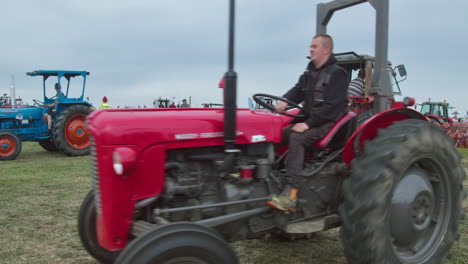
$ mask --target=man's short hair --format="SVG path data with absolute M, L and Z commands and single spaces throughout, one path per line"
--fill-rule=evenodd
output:
M 333 40 L 331 36 L 327 34 L 316 34 L 313 39 L 320 37 L 324 40 L 322 40 L 322 45 L 325 47 L 330 47 L 330 50 L 332 53 L 333 49 Z
M 362 68 L 360 71 L 359 69 L 358 76 L 359 77 L 362 79 L 364 79 L 365 75 L 365 72 Z

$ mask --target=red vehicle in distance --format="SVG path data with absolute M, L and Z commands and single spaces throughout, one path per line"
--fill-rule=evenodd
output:
M 449 117 L 449 109 L 454 108 L 449 106 L 449 103 L 445 102 L 440 102 L 430 101 L 431 100 L 424 102 L 421 104 L 420 112 L 428 118 L 431 122 L 441 124 L 447 122 L 451 123 L 453 121 L 451 117 Z

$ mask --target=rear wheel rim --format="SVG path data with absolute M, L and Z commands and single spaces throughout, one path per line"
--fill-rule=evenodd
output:
M 1 137 L 0 138 L 0 156 L 6 157 L 11 155 L 15 152 L 17 145 L 16 147 L 16 143 L 14 139 L 8 136 L 3 136 Z
M 90 146 L 90 141 L 85 128 L 86 115 L 82 114 L 78 114 L 71 117 L 67 122 L 65 126 L 65 137 L 68 144 L 73 147 L 77 149 L 85 149 Z
M 392 244 L 395 254 L 406 263 L 424 263 L 431 257 L 440 245 L 447 231 L 452 214 L 450 189 L 447 176 L 438 162 L 429 158 L 423 158 L 414 163 L 411 168 L 407 170 L 400 181 L 394 189 L 392 202 L 391 225 Z

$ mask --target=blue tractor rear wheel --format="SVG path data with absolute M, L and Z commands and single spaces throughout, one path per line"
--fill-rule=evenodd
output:
M 89 155 L 90 151 L 90 141 L 85 126 L 86 116 L 92 112 L 90 107 L 86 105 L 72 105 L 62 111 L 54 122 L 53 127 L 53 138 L 58 149 L 62 151 L 69 156 L 78 156 Z
M 38 142 L 40 146 L 44 149 L 49 152 L 58 152 L 59 150 L 52 139 L 45 139 L 43 140 L 39 140 Z

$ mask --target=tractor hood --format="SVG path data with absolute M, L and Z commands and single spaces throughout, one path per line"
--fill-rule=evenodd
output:
M 108 109 L 95 112 L 89 116 L 88 128 L 94 139 L 104 146 L 117 145 L 133 145 L 140 149 L 155 145 L 164 146 L 165 149 L 223 145 L 224 109 L 202 109 Z M 237 109 L 237 119 L 236 144 L 241 144 L 263 142 L 281 142 L 282 128 L 287 121 L 284 118 L 262 110 Z
M 25 107 L 23 108 L 0 108 L 0 118 L 9 119 L 9 118 L 22 120 L 23 119 L 27 120 L 30 119 L 41 119 L 43 114 L 47 111 L 43 111 L 43 108 L 33 107 Z
M 224 146 L 223 130 L 224 126 L 224 109 L 108 109 L 96 111 L 88 116 L 88 129 L 92 139 L 91 154 L 94 191 L 97 207 L 97 234 L 100 245 L 109 250 L 121 250 L 125 245 L 129 232 L 135 206 L 137 201 L 159 195 L 165 185 L 165 167 L 167 150 L 173 149 L 218 146 Z M 262 110 L 237 109 L 237 121 L 236 144 L 257 143 L 268 142 L 279 143 L 281 139 L 283 126 L 288 124 L 288 119 Z

